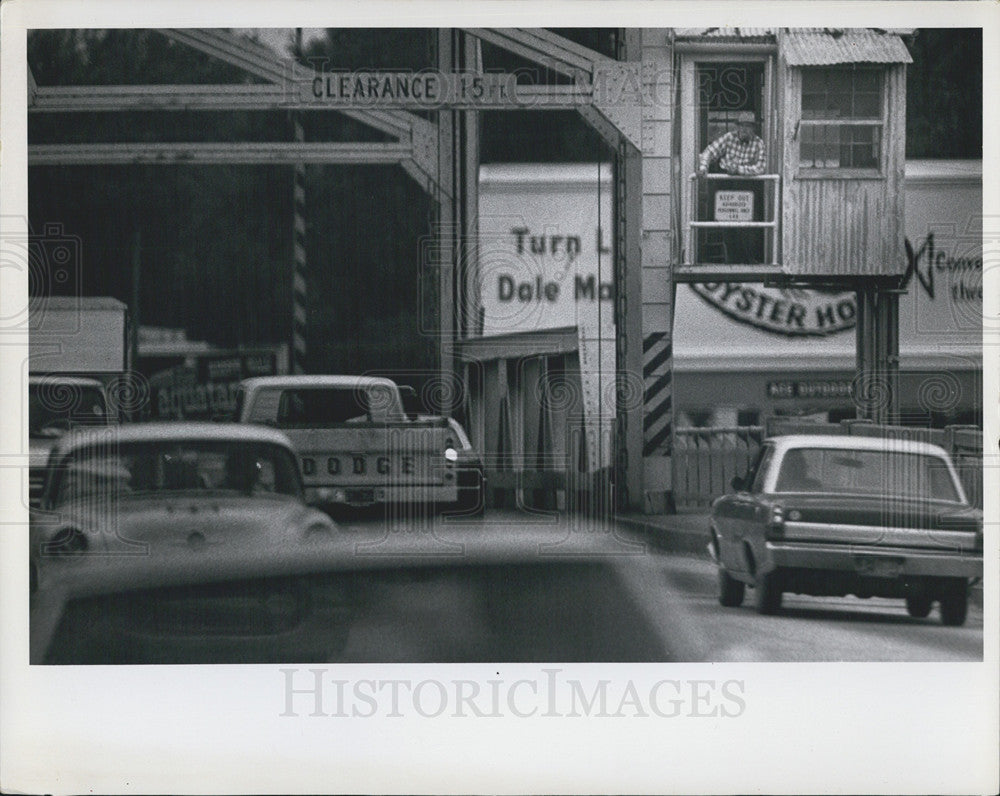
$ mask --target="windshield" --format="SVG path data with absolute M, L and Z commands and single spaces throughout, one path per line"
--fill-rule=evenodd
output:
M 73 451 L 58 470 L 54 490 L 53 504 L 94 497 L 110 499 L 135 493 L 210 492 L 226 491 L 246 495 L 301 495 L 295 460 L 289 452 L 276 445 L 230 441 L 162 441 L 92 446 Z
M 939 457 L 916 453 L 813 448 L 798 448 L 787 451 L 784 455 L 775 488 L 775 492 L 818 492 L 836 494 L 856 494 L 929 499 L 956 502 L 961 500 L 946 462 Z
M 103 391 L 98 386 L 72 384 L 53 380 L 35 384 L 29 384 L 29 435 L 34 436 L 43 436 L 64 431 L 71 425 L 103 423 L 107 422 L 107 407 Z

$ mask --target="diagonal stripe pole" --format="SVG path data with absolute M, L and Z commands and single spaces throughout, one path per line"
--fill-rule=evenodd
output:
M 293 170 L 293 280 L 292 301 L 293 307 L 292 330 L 292 373 L 297 374 L 305 374 L 307 318 L 307 266 L 305 244 L 305 163 L 300 161 L 295 163 Z M 293 112 L 294 143 L 304 143 L 304 131 L 299 115 Z M 296 55 L 301 58 L 301 29 L 296 29 Z

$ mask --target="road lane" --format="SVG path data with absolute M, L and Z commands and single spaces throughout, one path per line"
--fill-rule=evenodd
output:
M 983 653 L 983 608 L 973 600 L 966 625 L 958 628 L 941 626 L 936 608 L 926 620 L 909 617 L 903 601 L 879 598 L 825 597 L 785 594 L 779 615 L 759 616 L 753 608 L 753 591 L 749 588 L 743 606 L 728 609 L 717 603 L 715 565 L 707 559 L 661 554 L 658 563 L 664 601 L 680 603 L 697 626 L 707 659 L 715 661 L 871 661 L 979 661 Z
M 983 648 L 983 612 L 981 602 L 971 601 L 967 625 L 959 628 L 941 626 L 937 608 L 925 619 L 909 618 L 903 600 L 820 597 L 786 594 L 779 615 L 762 617 L 753 610 L 753 589 L 748 589 L 743 607 L 723 608 L 716 598 L 716 568 L 706 555 L 667 553 L 632 531 L 614 530 L 564 517 L 488 512 L 484 518 L 455 521 L 428 520 L 421 531 L 406 530 L 407 522 L 389 529 L 384 519 L 372 518 L 344 521 L 342 532 L 356 542 L 356 550 L 362 555 L 405 550 L 409 539 L 428 535 L 436 542 L 430 547 L 459 557 L 522 539 L 552 538 L 538 547 L 539 558 L 599 554 L 611 560 L 675 660 L 787 662 L 858 661 L 923 661 L 938 662 L 982 660 Z

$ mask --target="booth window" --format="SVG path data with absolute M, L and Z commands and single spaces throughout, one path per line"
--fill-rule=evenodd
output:
M 883 95 L 883 75 L 881 70 L 861 67 L 807 68 L 802 72 L 802 111 L 800 127 L 800 167 L 808 169 L 848 169 L 879 170 L 881 166 L 882 137 L 885 125 Z

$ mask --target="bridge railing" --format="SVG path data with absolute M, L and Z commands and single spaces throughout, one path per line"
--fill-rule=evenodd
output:
M 780 199 L 780 174 L 747 175 L 703 174 L 690 174 L 691 187 L 690 194 L 691 200 L 686 221 L 687 231 L 686 259 L 684 265 L 697 265 L 711 262 L 746 266 L 734 252 L 729 251 L 724 239 L 710 241 L 707 236 L 711 231 L 724 232 L 759 230 L 764 232 L 763 250 L 759 253 L 764 263 L 777 267 L 780 232 L 780 216 L 778 211 Z M 729 206 L 699 208 L 705 199 L 699 190 L 700 181 L 706 181 L 706 185 L 716 184 L 715 191 L 726 191 L 730 185 L 740 187 L 728 192 L 731 197 L 743 195 L 743 203 L 736 202 Z M 753 203 L 757 198 L 752 191 L 741 189 L 748 184 L 760 184 L 759 196 L 763 204 L 762 208 L 754 208 Z M 759 216 L 763 220 L 743 219 L 746 215 Z M 710 197 L 718 197 L 717 193 L 709 192 Z
M 763 425 L 708 428 L 675 428 L 673 449 L 674 497 L 678 510 L 707 508 L 713 500 L 731 489 L 730 484 L 734 476 L 743 476 L 759 449 L 766 430 Z
M 612 431 L 599 420 L 586 415 L 576 327 L 569 328 L 474 339 L 462 343 L 461 358 L 467 368 L 465 412 L 473 445 L 483 458 L 487 487 L 487 506 L 522 509 L 603 511 L 613 505 L 610 467 L 600 465 L 611 462 Z

